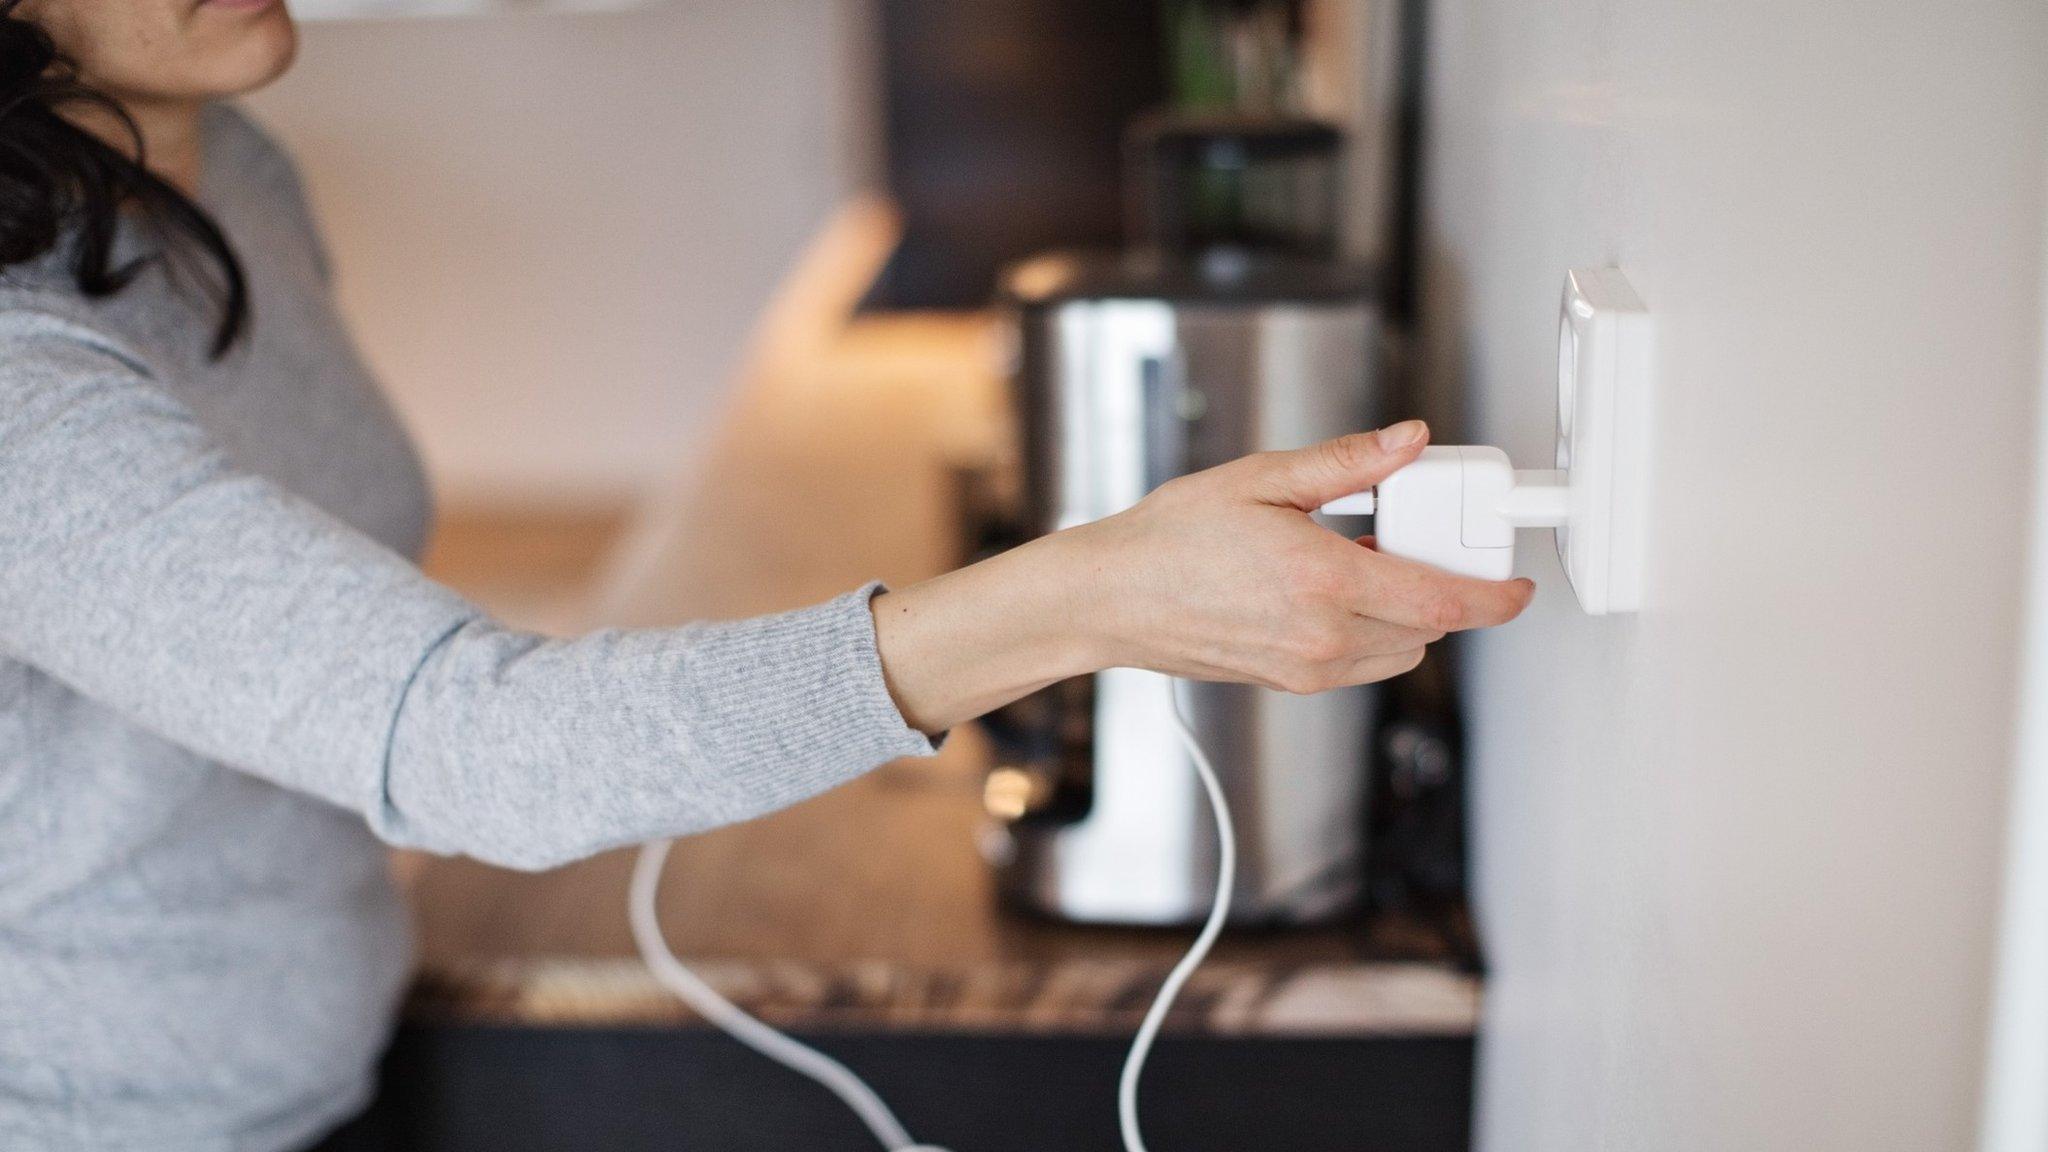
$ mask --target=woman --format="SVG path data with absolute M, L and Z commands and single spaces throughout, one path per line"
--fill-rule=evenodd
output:
M 802 611 L 734 623 L 547 640 L 500 627 L 413 567 L 428 517 L 415 456 L 349 345 L 329 298 L 325 258 L 288 160 L 246 120 L 216 102 L 273 80 L 293 58 L 295 29 L 279 0 L 0 0 L 0 813 L 0 1146 L 49 1149 L 278 1150 L 308 1147 L 364 1106 L 409 955 L 379 840 L 537 869 L 622 844 L 742 820 L 809 797 L 893 758 L 930 752 L 928 737 L 1050 682 L 1119 664 L 1309 692 L 1406 671 L 1446 629 L 1503 623 L 1526 605 L 1530 584 L 1466 581 L 1381 555 L 1313 525 L 1303 510 L 1374 483 L 1420 451 L 1427 431 L 1415 422 L 1294 452 L 1253 457 L 1167 484 L 1128 512 L 899 592 L 870 586 Z

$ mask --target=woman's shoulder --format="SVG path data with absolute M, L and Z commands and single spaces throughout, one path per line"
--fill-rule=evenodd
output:
M 99 361 L 144 378 L 159 377 L 160 366 L 143 345 L 102 320 L 90 303 L 75 292 L 11 282 L 0 276 L 0 379 L 50 362 Z
M 175 292 L 165 270 L 146 259 L 132 283 L 108 296 L 88 296 L 79 286 L 74 268 L 76 232 L 68 228 L 46 252 L 0 268 L 0 375 L 19 375 L 15 370 L 47 354 L 69 361 L 107 357 L 152 378 L 174 376 L 189 359 L 178 338 L 190 335 L 194 303 Z M 324 256 L 299 196 L 296 174 L 285 151 L 245 113 L 226 104 L 209 108 L 204 124 L 208 189 L 206 208 L 225 208 L 239 218 L 262 218 L 270 230 L 258 240 L 309 254 L 325 277 Z M 125 220 L 116 243 L 116 266 L 147 255 L 160 244 Z

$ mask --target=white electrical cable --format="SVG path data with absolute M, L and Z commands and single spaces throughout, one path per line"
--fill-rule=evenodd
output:
M 1170 972 L 1143 1019 L 1126 1058 L 1119 1081 L 1118 1108 L 1121 1133 L 1126 1152 L 1148 1152 L 1139 1128 L 1137 1091 L 1141 1072 L 1165 1017 L 1186 982 L 1207 955 L 1222 930 L 1229 913 L 1235 878 L 1237 847 L 1234 826 L 1220 780 L 1180 709 L 1177 681 L 1167 677 L 1166 684 L 1170 717 L 1208 796 L 1218 835 L 1218 866 L 1216 890 L 1210 914 L 1192 946 Z
M 659 840 L 642 845 L 629 886 L 628 908 L 630 927 L 641 957 L 655 979 L 709 1022 L 743 1045 L 828 1089 L 852 1110 L 889 1152 L 948 1152 L 939 1146 L 917 1143 L 878 1094 L 840 1061 L 767 1025 L 735 1005 L 686 966 L 669 949 L 659 923 L 657 897 L 662 871 L 673 841 Z M 1180 710 L 1175 679 L 1165 679 L 1170 717 L 1208 796 L 1218 832 L 1219 857 L 1216 893 L 1210 914 L 1191 948 L 1169 973 L 1135 1035 L 1120 1076 L 1118 1098 L 1119 1123 L 1126 1152 L 1147 1152 L 1137 1120 L 1138 1079 L 1165 1017 L 1183 987 L 1220 935 L 1229 911 L 1236 866 L 1236 836 L 1220 780 Z
M 733 1039 L 773 1061 L 813 1080 L 838 1096 L 891 1152 L 947 1152 L 941 1147 L 916 1143 L 880 1096 L 840 1061 L 775 1029 L 740 1009 L 677 959 L 667 945 L 658 922 L 656 894 L 672 840 L 650 841 L 640 849 L 629 890 L 629 920 L 640 955 L 658 982 Z

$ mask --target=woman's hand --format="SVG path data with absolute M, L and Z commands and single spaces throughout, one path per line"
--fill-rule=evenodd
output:
M 1427 442 L 1427 427 L 1413 421 L 1288 452 L 1264 453 L 1171 481 L 1123 513 L 1040 539 L 996 558 L 874 600 L 878 642 L 892 694 L 909 723 L 938 732 L 1063 678 L 1117 666 L 1141 667 L 1189 678 L 1253 683 L 1302 694 L 1385 679 L 1419 664 L 1425 646 L 1451 631 L 1503 623 L 1521 613 L 1534 591 L 1530 581 L 1484 582 L 1382 554 L 1313 523 L 1307 513 L 1332 498 L 1369 488 L 1416 457 Z

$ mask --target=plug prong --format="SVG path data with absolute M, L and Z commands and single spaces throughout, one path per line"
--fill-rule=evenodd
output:
M 1502 499 L 1498 507 L 1500 518 L 1518 528 L 1561 527 L 1569 518 L 1569 487 L 1566 472 L 1561 470 L 1516 470 L 1514 474 L 1515 484 Z
M 1322 513 L 1330 515 L 1373 515 L 1376 510 L 1376 489 L 1368 489 L 1363 491 L 1335 499 L 1323 504 L 1320 509 Z

